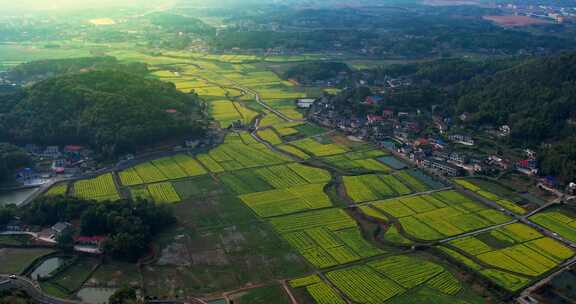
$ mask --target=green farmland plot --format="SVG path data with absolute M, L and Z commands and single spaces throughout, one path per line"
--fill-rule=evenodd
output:
M 476 184 L 464 179 L 456 179 L 455 182 L 466 189 L 475 193 L 487 199 L 496 203 L 502 207 L 508 210 L 517 214 L 523 214 L 527 212 L 525 209 L 519 206 L 515 203 L 507 199 L 505 199 L 493 193 L 483 189 L 482 187 Z
M 333 166 L 345 170 L 354 170 L 362 172 L 367 171 L 379 172 L 384 173 L 388 173 L 392 171 L 392 168 L 382 162 L 377 160 L 377 158 L 388 154 L 381 150 L 368 148 L 368 150 L 362 150 L 341 154 L 324 157 L 322 159 Z
M 140 164 L 134 167 L 129 168 L 119 172 L 118 175 L 123 186 L 131 186 L 140 185 L 146 183 L 154 183 L 162 181 L 181 179 L 187 177 L 202 175 L 207 173 L 201 164 L 192 157 L 184 154 L 179 154 L 172 157 L 166 157 Z
M 165 176 L 170 180 L 176 179 L 180 179 L 189 176 L 184 171 L 172 157 L 167 157 L 152 161 L 152 164 L 161 171 L 164 176 Z
M 395 282 L 379 274 L 372 268 L 365 266 L 355 266 L 349 268 L 333 271 L 326 274 L 331 282 L 349 298 L 356 303 L 378 304 L 383 303 L 397 295 L 402 294 L 405 290 Z
M 451 271 L 436 263 L 428 260 L 424 256 L 414 255 L 397 255 L 378 259 L 367 263 L 327 272 L 326 277 L 339 291 L 354 303 L 428 303 L 428 301 L 435 301 L 429 303 L 466 303 L 470 299 L 475 304 L 479 299 L 476 295 L 470 294 L 463 288 L 463 284 L 457 279 Z M 423 295 L 428 294 L 429 298 Z
M 147 187 L 151 197 L 155 202 L 160 204 L 169 203 L 175 203 L 180 201 L 180 198 L 178 194 L 171 183 L 167 182 L 162 183 L 151 184 Z
M 331 143 L 325 144 L 321 143 L 316 140 L 312 138 L 307 138 L 298 141 L 292 142 L 292 146 L 293 145 L 305 151 L 306 152 L 318 157 L 325 156 L 334 155 L 344 153 L 348 151 L 348 148 L 340 145 Z
M 145 162 L 147 163 L 140 164 L 134 167 L 134 169 L 136 172 L 145 183 L 152 183 L 157 182 L 164 181 L 168 179 L 155 165 L 150 162 Z
M 219 176 L 222 183 L 239 195 L 252 193 L 257 192 L 262 192 L 274 189 L 273 187 L 262 178 L 254 173 L 254 171 L 250 169 L 245 170 L 240 170 L 231 172 L 227 172 Z
M 257 132 L 257 135 L 262 139 L 273 145 L 277 145 L 282 144 L 282 140 L 274 130 L 270 129 L 266 129 Z
M 554 232 L 559 234 L 561 236 L 574 242 L 576 242 L 576 216 L 570 212 L 566 210 L 559 208 L 555 208 L 537 214 L 530 217 L 530 220 Z
M 286 188 L 261 192 L 240 195 L 240 199 L 247 205 L 257 214 L 262 217 L 267 217 L 293 213 L 306 210 L 310 210 L 329 207 L 332 205 L 330 200 L 323 190 L 325 184 L 305 184 Z
M 274 165 L 285 163 L 292 160 L 288 157 L 270 150 L 265 145 L 259 144 L 245 144 L 239 134 L 234 135 L 230 134 L 226 138 L 225 143 L 210 151 L 208 155 L 202 154 L 197 157 L 200 162 L 212 172 L 219 172 Z
M 293 146 L 284 144 L 285 145 L 278 145 L 277 148 L 281 150 L 297 157 L 301 159 L 306 160 L 311 158 L 311 156 L 307 154 L 303 151 L 300 149 Z
M 324 210 L 314 211 L 279 217 L 271 218 L 270 221 L 273 226 L 288 242 L 293 247 L 309 262 L 317 268 L 324 268 L 336 265 L 347 263 L 382 253 L 380 250 L 364 240 L 358 229 L 354 220 L 347 215 L 344 211 L 337 209 L 326 209 Z
M 183 169 L 187 176 L 195 176 L 202 175 L 207 173 L 206 171 L 199 162 L 190 156 L 182 154 L 175 155 L 177 156 L 172 157 L 173 161 L 175 162 Z
M 284 165 L 279 166 L 267 167 L 254 170 L 255 174 L 259 176 L 265 180 L 271 185 L 278 189 L 287 188 L 307 184 L 308 182 L 289 167 Z
M 319 304 L 345 304 L 346 302 L 340 298 L 338 294 L 327 284 L 324 282 L 318 282 L 320 283 L 313 284 L 305 287 L 307 291 L 315 301 Z
M 116 188 L 113 178 L 112 174 L 108 173 L 91 179 L 81 180 L 74 183 L 74 196 L 84 199 L 101 201 L 108 200 L 112 200 L 112 201 L 120 199 L 120 196 Z
M 574 255 L 573 250 L 550 238 L 546 237 L 527 225 L 515 223 L 479 235 L 451 241 L 447 245 L 466 253 L 468 259 L 474 258 L 489 266 L 489 268 L 483 269 L 481 273 L 506 289 L 513 291 L 520 288 L 539 276 L 553 269 Z M 460 257 L 456 257 L 468 266 L 470 262 Z
M 354 202 L 359 203 L 381 199 L 401 195 L 405 195 L 410 193 L 412 191 L 394 177 L 390 175 L 381 175 L 383 176 L 373 175 L 347 176 L 343 177 L 344 186 L 348 195 Z
M 405 197 L 373 202 L 372 206 L 388 215 L 397 219 L 407 233 L 415 238 L 423 240 L 435 240 L 453 236 L 479 229 L 492 225 L 504 223 L 512 219 L 494 209 L 490 209 L 455 191 L 442 191 L 433 194 Z
M 118 173 L 122 185 L 127 186 L 131 186 L 143 184 L 144 182 L 137 172 L 134 168 L 129 168 Z
M 60 183 L 51 187 L 44 195 L 47 196 L 53 196 L 66 195 L 68 190 L 68 183 Z
M 201 154 L 197 156 L 198 161 L 210 171 L 216 173 L 225 171 L 223 167 L 217 162 L 207 154 Z

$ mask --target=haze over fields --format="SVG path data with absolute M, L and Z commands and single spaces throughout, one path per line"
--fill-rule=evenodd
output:
M 119 7 L 131 7 L 146 6 L 162 4 L 169 4 L 175 2 L 172 0 L 80 0 L 82 1 L 74 0 L 52 0 L 48 1 L 42 0 L 21 0 L 17 1 L 3 1 L 0 13 L 6 13 L 22 11 L 56 10 L 66 10 L 89 9 L 96 8 Z

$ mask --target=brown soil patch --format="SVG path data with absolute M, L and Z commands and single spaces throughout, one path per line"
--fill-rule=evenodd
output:
M 501 26 L 506 27 L 517 27 L 528 26 L 538 24 L 546 24 L 551 22 L 545 20 L 534 18 L 526 16 L 484 16 L 483 19 L 493 22 Z

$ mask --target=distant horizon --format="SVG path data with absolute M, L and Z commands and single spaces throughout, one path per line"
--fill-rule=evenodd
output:
M 16 2 L 3 3 L 0 13 L 28 12 L 49 11 L 94 9 L 109 8 L 132 7 L 146 6 L 164 4 L 170 4 L 175 2 L 175 0 L 48 0 L 20 0 Z

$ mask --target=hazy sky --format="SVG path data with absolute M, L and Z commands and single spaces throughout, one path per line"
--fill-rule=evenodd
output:
M 173 2 L 170 0 L 0 0 L 0 11 L 15 10 L 39 10 L 54 9 L 58 10 L 69 9 L 84 9 L 108 7 L 115 7 L 138 6 L 148 5 L 157 3 L 168 2 Z

